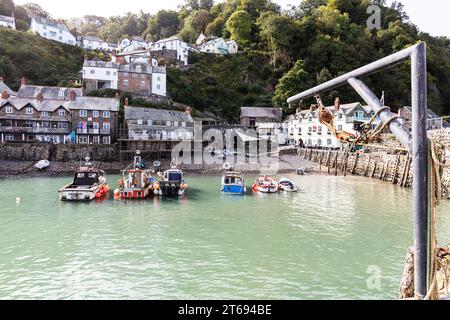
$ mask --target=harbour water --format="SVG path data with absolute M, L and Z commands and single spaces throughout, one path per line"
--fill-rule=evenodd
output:
M 72 178 L 41 178 L 0 181 L 0 299 L 231 299 L 395 299 L 403 269 L 406 250 L 413 243 L 412 232 L 411 191 L 386 183 L 359 177 L 293 176 L 302 191 L 296 194 L 230 196 L 220 194 L 220 177 L 186 177 L 190 186 L 187 197 L 180 199 L 150 199 L 146 201 L 116 201 L 111 198 L 99 202 L 85 203 L 62 203 L 57 200 L 57 190 Z M 450 202 L 444 202 L 439 208 L 438 237 L 441 244 L 450 243 Z M 114 185 L 119 177 L 109 177 L 110 185 Z M 246 184 L 251 185 L 252 179 L 248 176 Z

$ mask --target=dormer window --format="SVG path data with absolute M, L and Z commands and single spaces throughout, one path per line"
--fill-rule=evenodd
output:
M 13 107 L 11 106 L 6 106 L 6 113 L 8 114 L 12 114 L 13 112 Z
M 31 107 L 27 107 L 26 110 L 26 114 L 28 115 L 32 115 L 33 113 L 33 108 Z
M 64 109 L 60 109 L 58 112 L 58 115 L 61 116 L 65 116 L 65 110 Z
M 43 111 L 42 113 L 41 111 L 41 116 L 44 117 L 48 117 L 49 116 L 48 112 Z

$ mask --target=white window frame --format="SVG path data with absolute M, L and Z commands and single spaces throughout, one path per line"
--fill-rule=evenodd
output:
M 94 118 L 98 118 L 99 116 L 100 115 L 98 110 L 94 110 L 93 112 L 93 116 Z
M 61 116 L 65 116 L 66 113 L 64 112 L 67 110 L 61 109 L 58 110 L 58 115 Z
M 5 112 L 8 114 L 13 114 L 14 112 L 13 107 L 11 106 L 6 106 L 6 108 Z
M 86 110 L 79 110 L 79 115 L 81 118 L 85 118 L 88 117 L 88 111 Z
M 102 117 L 105 118 L 110 118 L 110 111 L 106 110 L 104 111 L 103 112 Z
M 33 113 L 34 112 L 32 107 L 26 107 L 26 114 L 28 115 L 32 115 Z

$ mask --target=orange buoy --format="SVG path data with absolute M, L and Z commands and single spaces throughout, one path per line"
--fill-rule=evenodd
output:
M 102 195 L 99 191 L 98 193 L 96 193 L 95 197 L 98 199 L 102 197 Z

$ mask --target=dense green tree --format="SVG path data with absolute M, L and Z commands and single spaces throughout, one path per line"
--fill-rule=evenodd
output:
M 200 34 L 200 33 L 205 32 L 207 26 L 211 20 L 211 16 L 207 10 L 200 9 L 202 10 L 195 10 L 190 13 L 188 17 L 184 20 L 183 27 L 180 31 L 179 35 L 184 40 L 193 43 Z
M 147 27 L 143 34 L 146 39 L 154 41 L 171 36 L 177 33 L 178 29 L 180 25 L 180 21 L 178 17 L 178 13 L 176 11 L 166 10 L 162 10 L 157 12 L 155 16 L 149 18 Z
M 23 6 L 27 12 L 29 17 L 38 16 L 43 17 L 49 19 L 51 18 L 51 15 L 38 4 L 34 3 L 26 3 L 28 4 L 24 4 Z
M 251 36 L 253 21 L 249 13 L 243 10 L 235 11 L 226 22 L 226 27 L 230 34 L 232 39 L 237 41 L 239 45 L 246 46 L 251 40 Z
M 0 0 L 0 15 L 8 16 L 12 16 L 12 14 L 14 11 L 14 4 L 13 0 Z

